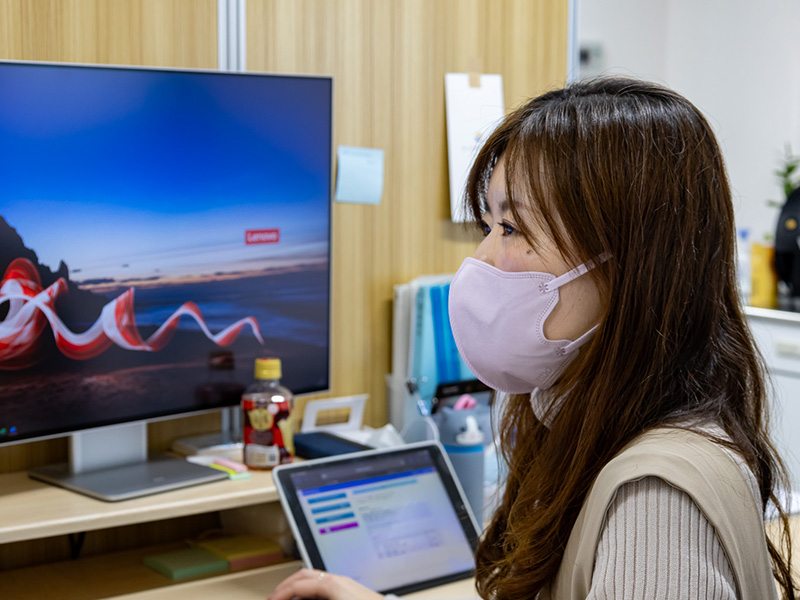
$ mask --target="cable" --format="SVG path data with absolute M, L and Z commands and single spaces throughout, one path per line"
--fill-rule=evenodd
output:
M 419 393 L 417 384 L 415 380 L 411 379 L 406 382 L 408 391 L 416 403 L 420 415 L 420 419 L 414 419 L 404 425 L 400 433 L 401 437 L 408 442 L 407 436 L 409 432 L 417 423 L 424 422 L 430 431 L 430 436 L 426 435 L 423 439 L 432 439 L 436 441 L 440 439 L 438 427 L 431 416 L 424 401 Z

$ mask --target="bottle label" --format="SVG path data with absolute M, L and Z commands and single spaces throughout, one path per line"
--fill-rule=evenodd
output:
M 244 415 L 244 461 L 247 466 L 258 468 L 271 468 L 280 464 L 291 462 L 294 451 L 290 401 L 274 402 L 253 399 L 245 397 L 242 401 L 242 407 Z
M 270 468 L 276 466 L 281 463 L 280 449 L 275 446 L 265 446 L 258 444 L 247 444 L 244 449 L 244 459 L 247 466 L 259 468 Z

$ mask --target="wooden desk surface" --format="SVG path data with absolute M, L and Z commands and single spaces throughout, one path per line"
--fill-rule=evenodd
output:
M 251 480 L 223 481 L 119 503 L 106 503 L 32 480 L 22 473 L 0 475 L 0 543 L 157 520 L 277 501 L 277 494 L 269 473 L 254 472 Z M 49 564 L 0 574 L 3 590 L 25 590 L 45 586 L 58 597 L 81 599 L 107 597 L 143 588 L 152 589 L 116 597 L 132 600 L 165 600 L 226 598 L 232 600 L 262 600 L 277 583 L 301 566 L 296 561 L 249 571 L 218 576 L 212 578 L 174 584 L 144 567 L 139 556 L 108 555 L 73 561 Z M 459 600 L 477 597 L 471 579 L 405 596 L 419 600 Z M 800 580 L 800 515 L 795 515 L 791 520 L 796 573 Z M 153 553 L 153 548 L 136 550 L 130 554 Z M 103 583 L 102 573 L 114 579 Z M 768 524 L 767 531 L 773 533 L 775 524 Z M 88 580 L 99 580 L 96 585 L 87 585 Z M 153 579 L 142 586 L 142 579 Z
M 116 597 L 116 600 L 215 600 L 222 598 L 229 600 L 264 600 L 267 594 L 283 579 L 300 568 L 301 562 L 293 562 L 241 573 L 234 573 L 205 580 L 200 580 L 175 586 L 170 586 L 138 593 Z M 417 600 L 469 600 L 477 598 L 473 579 L 467 579 L 420 592 L 405 595 L 402 597 Z
M 270 473 L 253 471 L 251 478 L 242 480 L 225 480 L 121 502 L 108 503 L 31 479 L 23 472 L 0 474 L 0 544 L 83 531 L 88 531 L 222 510 L 242 506 L 277 501 L 278 496 Z
M 234 573 L 181 583 L 173 583 L 141 565 L 141 554 L 155 551 L 140 549 L 117 555 L 98 556 L 76 562 L 70 561 L 39 566 L 0 574 L 0 588 L 11 593 L 11 597 L 25 597 L 15 595 L 14 591 L 36 591 L 35 597 L 56 597 L 74 600 L 80 600 L 113 597 L 125 600 L 199 600 L 224 598 L 228 600 L 263 600 L 278 582 L 299 568 L 302 563 L 294 561 L 239 573 Z M 463 600 L 477 598 L 471 579 L 408 595 L 407 598 L 418 600 Z M 800 515 L 795 515 L 791 520 L 795 557 L 800 556 Z M 796 558 L 795 572 L 800 580 L 800 559 Z M 149 588 L 145 591 L 126 594 L 124 590 L 133 590 Z M 774 525 L 768 525 L 768 531 L 772 532 Z M 175 548 L 163 548 L 167 551 Z
M 277 583 L 300 567 L 300 563 L 294 562 L 260 570 L 218 577 L 211 580 L 193 582 L 179 586 L 173 586 L 121 597 L 125 600 L 173 600 L 194 599 L 198 600 L 224 598 L 228 600 L 263 600 L 266 592 L 272 589 Z M 418 600 L 463 600 L 474 599 L 478 597 L 474 587 L 474 581 L 470 579 L 407 595 L 403 597 Z M 795 561 L 800 562 L 800 515 L 795 515 L 790 519 Z M 795 571 L 800 577 L 800 564 L 795 564 Z M 767 528 L 771 533 L 774 528 L 770 523 Z
M 794 514 L 789 518 L 792 544 L 793 570 L 795 585 L 800 584 L 800 514 Z M 767 532 L 774 541 L 774 535 L 777 529 L 775 521 L 767 524 Z

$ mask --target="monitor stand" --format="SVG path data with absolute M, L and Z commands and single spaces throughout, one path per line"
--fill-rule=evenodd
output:
M 164 456 L 147 457 L 147 426 L 145 421 L 72 433 L 70 444 L 70 463 L 44 466 L 29 470 L 30 477 L 105 501 L 120 501 L 228 478 L 224 472 L 191 463 L 185 460 Z
M 185 456 L 194 455 L 207 455 L 224 458 L 238 462 L 243 462 L 243 444 L 241 438 L 242 427 L 240 410 L 238 406 L 220 409 L 220 432 L 178 439 L 171 444 L 171 451 Z

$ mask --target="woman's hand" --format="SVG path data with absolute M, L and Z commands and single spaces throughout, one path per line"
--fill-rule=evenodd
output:
M 294 598 L 318 598 L 326 600 L 383 600 L 383 596 L 369 589 L 347 577 L 334 575 L 323 571 L 306 569 L 302 569 L 280 583 L 270 595 L 267 600 L 290 600 Z

